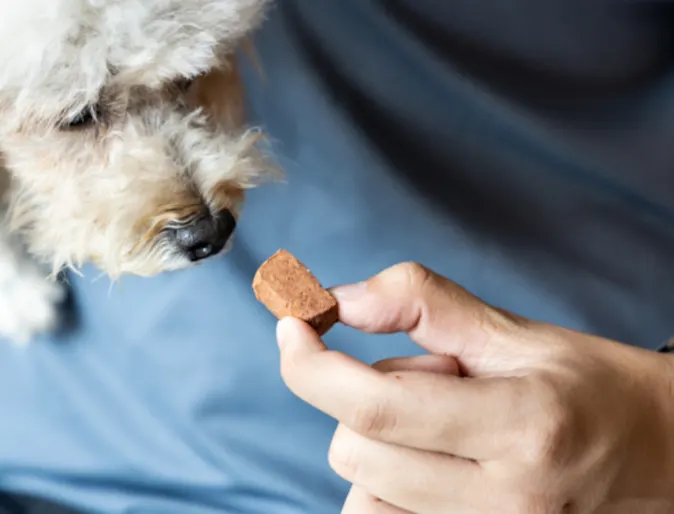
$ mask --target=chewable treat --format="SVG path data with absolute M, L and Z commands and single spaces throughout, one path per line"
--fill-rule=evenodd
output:
M 295 317 L 308 323 L 320 335 L 324 334 L 338 321 L 338 304 L 336 300 L 319 282 L 306 266 L 286 250 L 279 250 L 262 264 L 256 273 L 253 282 L 253 288 L 256 298 L 273 314 L 279 319 L 286 317 Z

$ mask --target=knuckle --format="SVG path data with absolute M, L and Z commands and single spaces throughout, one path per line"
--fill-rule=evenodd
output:
M 345 480 L 353 482 L 358 472 L 358 460 L 354 446 L 345 435 L 336 434 L 332 441 L 328 451 L 328 463 L 332 470 Z
M 393 267 L 390 271 L 396 281 L 406 285 L 406 289 L 417 290 L 427 283 L 432 276 L 432 272 L 420 263 L 412 261 L 408 261 L 399 264 Z
M 549 392 L 540 402 L 538 406 L 538 415 L 532 418 L 525 442 L 527 449 L 526 454 L 531 462 L 539 466 L 543 465 L 547 466 L 563 464 L 566 459 L 567 449 L 571 441 L 573 422 L 572 416 L 554 392 Z M 538 387 L 552 389 L 551 384 L 546 384 L 547 380 L 543 379 L 539 381 Z
M 384 438 L 396 429 L 397 420 L 393 411 L 386 402 L 375 398 L 374 400 L 361 402 L 354 410 L 349 425 L 352 430 L 364 436 L 372 438 Z

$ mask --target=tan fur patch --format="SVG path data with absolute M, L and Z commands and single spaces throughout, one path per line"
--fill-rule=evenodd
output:
M 225 65 L 206 74 L 196 78 L 188 94 L 188 104 L 193 107 L 201 107 L 207 115 L 217 122 L 222 124 L 229 129 L 236 129 L 242 126 L 244 122 L 244 98 L 243 87 L 235 58 L 230 58 Z

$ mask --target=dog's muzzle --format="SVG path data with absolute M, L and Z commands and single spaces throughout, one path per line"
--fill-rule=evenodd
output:
M 209 214 L 195 220 L 186 226 L 171 230 L 170 234 L 176 245 L 187 257 L 190 261 L 195 262 L 202 260 L 217 254 L 222 251 L 226 244 L 233 234 L 236 227 L 236 221 L 230 210 L 224 210 L 213 215 Z

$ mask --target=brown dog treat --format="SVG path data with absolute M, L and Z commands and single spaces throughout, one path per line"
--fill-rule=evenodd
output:
M 316 278 L 302 263 L 286 250 L 279 250 L 260 266 L 253 279 L 253 288 L 256 298 L 267 307 L 267 309 L 279 319 L 286 317 L 294 317 L 302 320 L 311 325 L 320 336 L 324 334 L 338 321 L 338 305 L 336 300 L 328 291 L 324 289 Z

